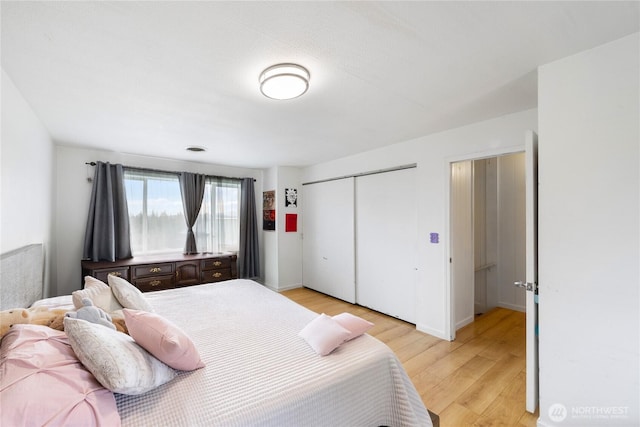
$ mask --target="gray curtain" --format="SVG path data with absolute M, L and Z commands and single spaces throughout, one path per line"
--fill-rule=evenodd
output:
M 240 278 L 248 278 L 259 277 L 260 271 L 258 236 L 257 215 L 255 199 L 254 182 L 253 178 L 243 178 L 241 188 L 240 221 L 240 230 L 238 260 L 238 274 Z
M 130 239 L 129 220 L 122 165 L 97 162 L 94 177 L 83 250 L 83 259 L 95 261 L 113 261 L 132 257 Z
M 202 203 L 205 187 L 205 175 L 189 173 L 190 172 L 181 172 L 179 178 L 184 213 L 187 226 L 187 234 L 184 251 L 185 254 L 193 254 L 197 253 L 197 248 L 195 236 L 193 231 L 193 227 L 197 219 Z

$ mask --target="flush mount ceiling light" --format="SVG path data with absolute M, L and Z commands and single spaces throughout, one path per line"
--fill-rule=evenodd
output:
M 299 65 L 290 63 L 284 63 L 271 66 L 266 69 L 260 74 L 259 81 L 261 91 L 266 97 L 279 100 L 293 99 L 300 96 L 306 92 L 309 86 L 310 73 L 307 69 Z

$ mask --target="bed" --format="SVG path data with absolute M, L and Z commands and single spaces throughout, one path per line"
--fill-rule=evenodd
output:
M 299 333 L 321 316 L 253 281 L 238 279 L 224 282 L 146 293 L 144 298 L 155 312 L 182 330 L 191 340 L 198 352 L 204 367 L 192 370 L 174 370 L 175 376 L 165 383 L 138 395 L 98 391 L 114 398 L 118 422 L 123 426 L 164 425 L 187 426 L 413 426 L 432 426 L 432 420 L 421 399 L 396 356 L 386 345 L 366 334 L 342 343 L 327 355 L 321 357 Z M 4 399 L 13 391 L 8 383 L 6 347 L 7 333 L 2 343 L 0 398 Z M 60 307 L 70 303 L 70 296 L 41 301 L 37 305 L 51 304 Z M 63 343 L 65 332 L 52 331 L 50 339 Z M 0 411 L 3 419 L 14 409 L 3 404 Z M 99 419 L 92 423 L 85 420 L 85 425 L 107 425 Z M 115 414 L 107 414 L 111 425 L 115 423 Z M 97 412 L 94 405 L 87 413 Z

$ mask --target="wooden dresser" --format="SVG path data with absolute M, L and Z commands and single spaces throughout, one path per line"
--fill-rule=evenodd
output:
M 142 256 L 114 262 L 103 262 L 81 261 L 82 276 L 92 276 L 108 284 L 108 275 L 114 275 L 124 278 L 144 292 L 169 289 L 206 283 L 217 282 L 237 278 L 237 255 L 230 253 L 221 253 L 219 254 L 205 254 L 185 255 L 181 254 L 146 256 Z

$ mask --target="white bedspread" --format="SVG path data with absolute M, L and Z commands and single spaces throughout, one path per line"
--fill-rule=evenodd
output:
M 320 357 L 297 334 L 316 314 L 255 282 L 247 280 L 234 280 L 224 282 L 144 294 L 158 313 L 174 322 L 189 334 L 198 348 L 207 367 L 191 372 L 183 372 L 173 381 L 139 397 L 115 394 L 123 426 L 429 426 L 431 421 L 419 395 L 394 354 L 387 346 L 367 334 L 344 344 L 328 356 Z

